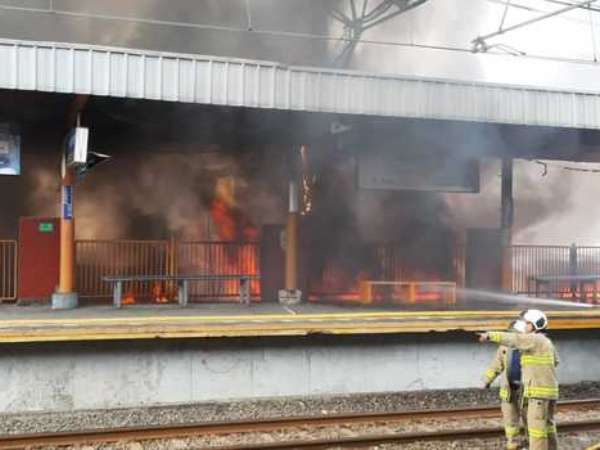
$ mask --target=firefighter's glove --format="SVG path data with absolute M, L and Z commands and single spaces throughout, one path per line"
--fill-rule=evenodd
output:
M 483 389 L 490 389 L 491 387 L 491 382 L 485 382 L 483 385 Z
M 479 340 L 479 342 L 485 342 L 489 341 L 489 336 L 487 332 L 482 332 L 484 333 L 477 333 Z

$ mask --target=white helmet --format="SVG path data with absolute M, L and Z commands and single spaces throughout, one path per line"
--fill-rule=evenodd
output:
M 530 310 L 523 311 L 520 316 L 521 319 L 527 322 L 531 322 L 537 332 L 538 331 L 546 329 L 548 325 L 548 320 L 546 316 L 542 311 L 535 309 L 528 309 Z

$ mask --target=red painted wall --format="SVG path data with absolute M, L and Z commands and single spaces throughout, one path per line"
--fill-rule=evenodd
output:
M 19 219 L 19 256 L 18 279 L 18 299 L 49 299 L 59 282 L 60 250 L 60 222 L 58 218 L 27 217 Z

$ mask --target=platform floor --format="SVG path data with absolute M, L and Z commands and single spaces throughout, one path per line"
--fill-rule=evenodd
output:
M 116 340 L 133 339 L 223 337 L 266 336 L 295 336 L 319 333 L 328 334 L 354 334 L 413 333 L 435 331 L 496 329 L 505 327 L 518 311 L 532 306 L 530 301 L 508 302 L 487 299 L 483 301 L 460 300 L 456 305 L 425 304 L 421 305 L 365 306 L 336 303 L 308 303 L 291 307 L 273 303 L 254 303 L 247 308 L 234 303 L 193 303 L 185 309 L 173 304 L 132 305 L 117 309 L 111 306 L 87 306 L 72 310 L 53 311 L 49 306 L 28 306 L 0 305 L 0 343 L 60 341 Z M 551 329 L 573 329 L 600 328 L 600 307 L 581 308 L 565 303 L 551 303 L 537 306 L 548 312 Z

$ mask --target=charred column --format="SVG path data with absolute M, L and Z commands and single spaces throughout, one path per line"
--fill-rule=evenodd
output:
M 510 247 L 512 239 L 512 230 L 514 218 L 513 181 L 513 162 L 512 158 L 502 158 L 501 185 L 501 219 L 502 243 L 502 288 L 505 290 L 510 290 L 512 286 L 512 268 Z
M 510 231 L 513 225 L 514 208 L 513 201 L 513 160 L 510 158 L 504 158 L 502 161 L 501 184 L 501 229 L 509 231 L 507 234 L 508 238 L 508 243 L 510 243 Z

